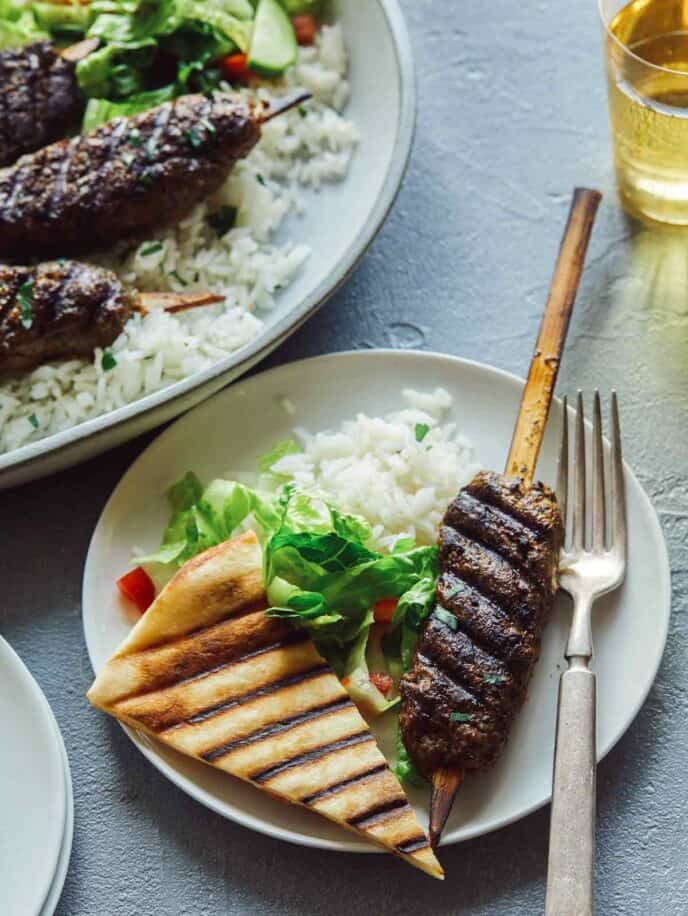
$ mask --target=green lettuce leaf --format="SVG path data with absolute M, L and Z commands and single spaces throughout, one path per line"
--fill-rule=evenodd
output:
M 273 465 L 286 455 L 298 453 L 302 451 L 301 447 L 292 439 L 288 438 L 277 442 L 270 451 L 262 455 L 258 459 L 258 465 L 261 472 L 266 473 L 271 472 Z
M 40 26 L 35 17 L 33 11 L 20 0 L 0 0 L 0 50 L 23 45 L 40 39 L 49 37 L 47 31 Z
M 37 24 L 59 42 L 66 44 L 75 42 L 84 36 L 93 19 L 93 13 L 90 4 L 75 3 L 71 4 L 48 2 L 36 2 L 29 5 Z
M 397 762 L 394 770 L 398 778 L 406 783 L 416 787 L 424 787 L 426 783 L 411 759 L 403 741 L 400 727 L 399 726 L 397 731 L 396 750 Z
M 164 0 L 153 4 L 147 0 L 96 0 L 91 6 L 92 21 L 87 34 L 101 41 L 102 47 L 77 64 L 77 77 L 85 96 L 116 101 L 130 101 L 131 97 L 160 87 L 151 86 L 153 64 L 159 49 L 177 59 L 176 95 L 185 92 L 190 76 L 210 61 L 237 50 L 246 50 L 250 41 L 253 23 L 253 10 L 248 0 Z
M 372 605 L 384 598 L 398 598 L 402 610 L 397 609 L 398 651 L 412 652 L 401 623 L 408 619 L 407 630 L 413 625 L 415 639 L 422 615 L 428 612 L 436 574 L 437 550 L 433 547 L 413 548 L 390 554 L 379 554 L 364 546 L 371 529 L 356 517 L 342 515 L 328 506 L 330 531 L 294 530 L 290 525 L 290 505 L 297 495 L 293 490 L 285 496 L 283 523 L 265 544 L 265 577 L 270 605 L 269 614 L 296 622 L 305 627 L 338 673 L 343 674 L 351 665 L 351 654 L 354 643 L 365 630 L 364 649 L 372 616 Z M 300 494 L 301 500 L 309 498 L 304 494 Z
M 91 98 L 87 103 L 82 125 L 82 132 L 88 132 L 103 124 L 116 118 L 134 115 L 171 100 L 177 96 L 176 86 L 167 86 L 160 89 L 133 95 L 127 101 L 119 102 L 98 98 Z

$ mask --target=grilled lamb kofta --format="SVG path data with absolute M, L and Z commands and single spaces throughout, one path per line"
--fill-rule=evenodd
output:
M 77 82 L 74 62 L 60 55 L 51 42 L 39 41 L 23 47 L 0 51 L 0 167 L 12 164 L 23 154 L 32 152 L 65 136 L 69 130 L 77 126 L 84 110 L 84 101 Z
M 492 472 L 481 472 L 463 489 L 448 508 L 440 530 L 440 568 L 435 609 L 426 622 L 418 642 L 411 670 L 402 678 L 400 724 L 405 745 L 420 771 L 429 778 L 436 769 L 449 768 L 465 771 L 492 765 L 503 747 L 516 714 L 525 699 L 529 679 L 540 651 L 541 635 L 556 593 L 556 572 L 565 531 L 553 491 L 541 484 L 530 484 Z
M 131 118 L 117 118 L 90 133 L 53 144 L 19 159 L 13 166 L 0 171 L 0 256 L 9 259 L 49 257 L 112 246 L 117 240 L 144 237 L 152 230 L 182 218 L 198 203 L 220 188 L 236 161 L 248 154 L 260 137 L 260 124 L 271 115 L 266 109 L 228 94 L 216 94 L 212 96 L 188 95 Z
M 111 271 L 85 263 L 61 260 L 32 266 L 14 266 L 0 265 L 0 373 L 25 371 L 47 361 L 76 357 L 90 357 L 95 347 L 106 347 L 115 341 L 134 312 L 144 315 L 151 309 L 176 312 L 222 302 L 225 296 L 206 292 L 192 292 L 181 294 L 166 292 L 141 293 L 125 286 Z
M 139 304 L 139 294 L 123 286 L 115 274 L 105 269 L 73 261 L 59 261 L 31 267 L 8 266 L 0 265 L 0 372 L 26 370 L 49 360 L 91 355 L 95 347 L 107 347 L 114 341 Z

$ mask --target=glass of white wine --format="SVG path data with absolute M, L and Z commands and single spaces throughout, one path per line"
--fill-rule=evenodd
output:
M 688 226 L 688 0 L 599 0 L 604 29 L 611 127 L 618 186 L 623 205 L 633 215 L 646 221 Z

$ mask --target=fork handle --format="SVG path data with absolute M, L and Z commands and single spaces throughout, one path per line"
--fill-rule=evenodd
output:
M 588 658 L 575 657 L 569 659 L 569 668 L 562 676 L 560 682 L 551 812 L 546 904 L 545 916 L 591 916 L 594 908 L 594 866 L 596 787 L 596 676 L 588 667 Z

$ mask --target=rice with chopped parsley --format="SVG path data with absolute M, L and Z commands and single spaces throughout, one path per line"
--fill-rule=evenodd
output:
M 271 475 L 292 481 L 301 489 L 326 499 L 343 512 L 363 517 L 372 527 L 371 547 L 381 550 L 391 549 L 399 538 L 411 537 L 420 545 L 436 543 L 441 517 L 460 488 L 468 483 L 478 469 L 471 444 L 448 419 L 453 397 L 443 388 L 432 391 L 420 392 L 409 389 L 402 391 L 404 407 L 381 418 L 361 413 L 341 423 L 338 429 L 318 432 L 295 428 L 293 451 L 284 443 L 285 454 L 272 464 L 269 475 L 263 475 L 261 487 L 271 487 Z
M 263 138 L 247 159 L 239 162 L 223 187 L 174 228 L 165 230 L 131 250 L 91 259 L 115 270 L 123 281 L 144 291 L 176 291 L 210 290 L 224 295 L 226 303 L 176 315 L 159 312 L 133 317 L 109 351 L 95 350 L 93 361 L 74 360 L 44 365 L 19 378 L 0 383 L 0 452 L 5 452 L 117 408 L 208 367 L 247 345 L 259 334 L 279 292 L 292 282 L 311 253 L 297 238 L 276 244 L 274 236 L 288 215 L 301 213 L 304 205 L 299 194 L 300 188 L 317 188 L 345 177 L 358 139 L 355 126 L 341 114 L 348 98 L 347 58 L 340 26 L 322 27 L 314 46 L 300 48 L 298 65 L 288 72 L 279 87 L 266 84 L 243 94 L 271 100 L 303 87 L 314 95 L 311 103 L 263 126 Z

